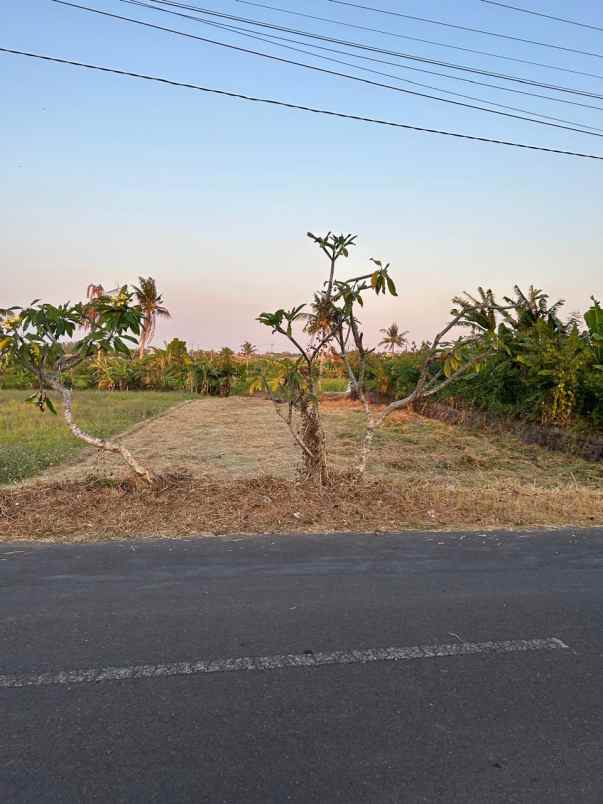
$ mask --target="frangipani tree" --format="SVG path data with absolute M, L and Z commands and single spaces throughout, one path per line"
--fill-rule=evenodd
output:
M 28 372 L 37 388 L 27 401 L 35 405 L 41 412 L 48 411 L 56 415 L 56 410 L 47 392 L 50 388 L 61 395 L 64 405 L 64 418 L 73 435 L 96 448 L 119 454 L 136 474 L 150 484 L 156 480 L 154 473 L 140 464 L 124 446 L 108 439 L 97 438 L 83 431 L 74 421 L 71 390 L 67 374 L 87 358 L 102 353 L 122 353 L 130 357 L 128 342 L 136 344 L 144 313 L 139 306 L 132 304 L 133 296 L 124 285 L 116 296 L 96 296 L 86 303 L 52 305 L 35 300 L 27 307 L 16 306 L 0 311 L 0 360 L 6 360 Z M 78 339 L 72 340 L 78 332 L 84 334 Z
M 334 235 L 330 232 L 323 237 L 307 234 L 329 260 L 329 274 L 322 291 L 314 294 L 310 313 L 305 312 L 307 305 L 303 304 L 288 309 L 281 308 L 272 313 L 262 313 L 257 320 L 287 339 L 299 356 L 295 361 L 284 366 L 284 376 L 277 393 L 265 380 L 264 387 L 273 400 L 278 414 L 285 421 L 302 452 L 302 477 L 324 485 L 330 481 L 333 472 L 328 459 L 326 440 L 320 412 L 320 357 L 334 344 L 338 344 L 340 334 L 346 329 L 355 329 L 362 342 L 354 307 L 363 305 L 363 295 L 368 292 L 396 295 L 396 288 L 388 273 L 388 267 L 377 263 L 372 271 L 344 280 L 337 279 L 336 272 L 338 262 L 349 257 L 351 248 L 356 244 L 356 236 L 349 234 Z M 304 331 L 312 336 L 311 344 L 303 343 Z M 298 415 L 298 422 L 294 421 L 294 414 Z M 286 414 L 281 408 L 286 405 Z
M 434 395 L 459 378 L 479 368 L 480 363 L 497 348 L 496 318 L 492 293 L 477 300 L 467 296 L 457 310 L 453 309 L 449 321 L 426 347 L 418 381 L 412 392 L 379 410 L 370 403 L 365 382 L 368 359 L 374 349 L 367 348 L 358 315 L 367 293 L 397 295 L 396 286 L 390 274 L 390 264 L 374 258 L 368 272 L 341 281 L 336 274 L 338 262 L 349 257 L 350 248 L 356 244 L 356 235 L 335 235 L 330 232 L 323 237 L 307 233 L 329 260 L 329 276 L 322 291 L 314 295 L 311 315 L 305 313 L 306 304 L 261 315 L 258 321 L 287 338 L 300 356 L 290 367 L 277 393 L 265 382 L 265 389 L 271 396 L 279 414 L 287 423 L 303 454 L 303 475 L 324 484 L 329 481 L 332 471 L 328 461 L 325 436 L 320 414 L 317 361 L 322 351 L 335 347 L 346 367 L 353 393 L 362 403 L 365 414 L 365 429 L 352 473 L 358 480 L 364 476 L 375 433 L 391 414 L 420 400 Z M 296 327 L 301 321 L 317 321 L 316 330 L 321 334 L 308 346 L 304 345 Z M 447 340 L 450 333 L 465 322 L 471 327 L 471 334 L 452 341 Z M 299 424 L 294 423 L 294 412 L 299 413 Z M 287 415 L 282 412 L 283 404 L 287 404 Z M 472 326 L 474 320 L 479 321 L 480 328 Z M 320 323 L 318 327 L 318 309 L 320 313 Z

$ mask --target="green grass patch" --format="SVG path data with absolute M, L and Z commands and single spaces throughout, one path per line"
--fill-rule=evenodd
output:
M 42 413 L 35 407 L 24 402 L 31 391 L 0 390 L 0 485 L 17 482 L 38 474 L 50 466 L 62 463 L 86 446 L 71 434 L 62 416 L 62 406 L 53 395 L 59 416 L 53 416 L 50 412 Z M 106 438 L 129 429 L 136 424 L 159 414 L 191 396 L 180 392 L 115 392 L 81 391 L 74 393 L 74 418 L 80 427 L 94 436 Z
M 347 378 L 323 378 L 320 382 L 320 390 L 325 393 L 344 392 L 347 390 L 349 382 Z

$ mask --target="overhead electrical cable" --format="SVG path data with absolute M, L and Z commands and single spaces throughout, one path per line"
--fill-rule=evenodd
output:
M 603 155 L 578 152 L 493 138 L 477 136 L 464 133 L 418 126 L 386 120 L 296 104 L 269 98 L 256 97 L 190 83 L 180 82 L 160 77 L 97 65 L 14 49 L 0 47 L 1 53 L 26 57 L 38 60 L 83 68 L 120 76 L 160 83 L 164 85 L 185 88 L 211 94 L 311 113 L 419 132 L 446 136 L 466 140 L 499 145 L 553 154 L 603 161 Z
M 234 0 L 240 4 L 270 10 L 290 15 L 328 23 L 352 29 L 381 34 L 387 36 L 455 50 L 528 65 L 603 80 L 603 75 L 585 72 L 558 65 L 554 65 L 488 51 L 479 50 L 448 43 L 425 39 L 395 32 L 389 30 L 360 25 L 340 20 L 308 14 L 294 10 L 247 0 Z
M 52 0 L 56 3 L 121 21 L 128 22 L 152 29 L 226 48 L 234 51 L 246 53 L 280 63 L 288 64 L 335 77 L 350 80 L 370 86 L 375 86 L 413 96 L 423 98 L 508 118 L 587 135 L 599 137 L 603 135 L 581 129 L 511 113 L 496 110 L 463 102 L 419 92 L 357 76 L 277 56 L 208 38 L 154 24 L 148 22 L 103 11 L 98 9 L 69 2 L 65 0 Z
M 198 22 L 223 30 L 240 34 L 252 39 L 324 60 L 348 66 L 374 74 L 390 78 L 424 88 L 483 103 L 493 106 L 542 118 L 553 121 L 596 131 L 603 132 L 603 129 L 580 122 L 552 116 L 526 109 L 498 103 L 494 101 L 469 95 L 444 88 L 407 79 L 395 74 L 384 72 L 343 60 L 318 54 L 311 50 L 294 47 L 289 44 L 282 44 L 280 40 L 308 46 L 304 42 L 270 34 L 259 34 L 250 32 L 246 29 L 221 23 L 213 22 L 178 14 L 178 16 L 185 16 Z M 138 0 L 123 0 L 130 4 L 168 13 L 177 13 L 162 9 L 158 9 Z M 333 52 L 357 58 L 356 54 L 335 50 Z
M 377 13 L 445 27 L 489 36 L 557 50 L 570 53 L 603 59 L 603 54 L 595 52 L 566 47 L 558 44 L 542 42 L 537 40 L 527 39 L 499 32 L 495 32 L 483 29 L 469 27 L 438 20 L 416 16 L 344 0 L 327 0 L 336 5 L 345 6 Z
M 603 95 L 562 85 L 541 82 L 519 76 L 511 75 L 429 58 L 407 53 L 380 48 L 364 43 L 349 41 L 288 27 L 280 26 L 253 19 L 227 14 L 172 0 L 150 0 L 155 5 L 164 6 L 188 10 L 200 14 L 234 21 L 283 32 L 290 33 L 335 44 L 347 46 L 374 53 L 393 56 L 399 58 L 485 76 L 569 94 L 596 98 L 603 101 Z M 66 0 L 52 0 L 52 2 L 70 5 Z
M 461 76 L 415 67 L 401 63 L 355 53 L 351 53 L 337 49 L 310 43 L 313 48 L 327 52 L 348 56 L 373 63 L 383 64 L 401 69 L 444 78 L 451 80 L 489 88 L 508 93 L 521 95 L 592 110 L 603 111 L 603 107 L 562 98 L 530 92 L 513 87 L 503 86 Z M 274 34 L 266 34 L 270 38 L 293 43 L 308 45 L 308 43 Z M 253 28 L 248 29 L 236 28 L 232 26 L 234 30 L 255 32 Z M 184 15 L 188 20 L 201 21 L 198 17 L 191 17 Z M 137 0 L 121 0 L 133 4 L 138 4 Z M 218 28 L 221 23 L 214 23 Z M 205 21 L 208 25 L 210 21 Z
M 539 17 L 596 31 L 603 32 L 603 26 L 592 25 L 581 21 L 557 16 L 535 10 L 508 4 L 497 0 L 481 0 L 481 2 L 491 5 Z

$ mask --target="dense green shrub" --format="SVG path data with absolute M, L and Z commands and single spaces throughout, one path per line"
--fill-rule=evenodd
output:
M 401 398 L 407 395 L 414 389 L 419 378 L 423 356 L 420 351 L 403 353 L 395 356 L 391 355 L 372 355 L 368 361 L 366 382 L 368 390 L 372 391 L 389 399 Z
M 0 389 L 9 390 L 28 390 L 33 387 L 31 375 L 23 370 L 16 366 L 8 366 L 3 370 L 0 369 Z
M 545 307 L 530 319 L 512 322 L 515 326 L 502 325 L 498 333 L 503 348 L 481 366 L 479 373 L 464 378 L 448 389 L 443 397 L 496 413 L 520 417 L 543 423 L 599 429 L 603 428 L 603 366 L 601 362 L 603 339 L 603 315 L 597 301 L 593 299 L 593 305 L 585 315 L 586 328 L 573 318 L 563 323 L 556 315 L 559 305 L 554 305 L 554 315 Z

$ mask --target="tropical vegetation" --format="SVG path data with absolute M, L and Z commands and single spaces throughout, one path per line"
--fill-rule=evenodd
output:
M 28 400 L 41 411 L 55 412 L 51 389 L 61 396 L 64 414 L 73 435 L 98 447 L 120 453 L 133 470 L 152 483 L 153 471 L 141 465 L 118 444 L 87 434 L 73 421 L 72 393 L 85 390 L 174 392 L 213 396 L 261 393 L 271 398 L 301 451 L 305 475 L 327 483 L 330 473 L 320 415 L 320 397 L 324 392 L 349 390 L 363 405 L 366 417 L 362 453 L 354 468 L 362 476 L 373 434 L 391 412 L 429 398 L 558 427 L 603 431 L 603 308 L 594 295 L 585 314 L 563 316 L 563 300 L 552 301 L 543 289 L 514 287 L 513 293 L 499 300 L 490 288 L 456 297 L 448 320 L 437 335 L 422 344 L 408 343 L 406 332 L 395 322 L 379 331 L 382 336 L 376 349 L 368 347 L 360 319 L 366 293 L 398 295 L 389 265 L 373 259 L 368 269 L 350 278 L 339 278 L 337 267 L 349 258 L 357 236 L 328 233 L 324 236 L 308 235 L 328 260 L 327 280 L 308 303 L 261 314 L 258 320 L 289 342 L 289 352 L 262 355 L 250 341 L 243 342 L 238 353 L 227 347 L 217 351 L 189 349 L 185 341 L 175 338 L 161 346 L 151 346 L 158 318 L 171 316 L 152 277 L 139 277 L 137 285 L 105 291 L 101 285 L 89 285 L 84 303 L 55 306 L 35 301 L 28 307 L 13 307 L 0 311 L 0 389 L 30 389 Z M 387 403 L 385 409 L 375 410 L 373 402 Z

